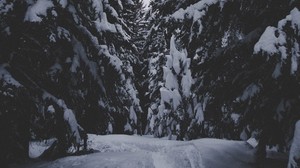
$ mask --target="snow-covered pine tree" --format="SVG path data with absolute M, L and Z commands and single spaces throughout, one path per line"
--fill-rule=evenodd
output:
M 175 124 L 178 123 L 179 129 L 178 139 L 183 140 L 183 136 L 187 131 L 189 124 L 190 115 L 192 115 L 190 106 L 189 101 L 191 94 L 190 89 L 192 84 L 192 80 L 190 68 L 190 60 L 187 56 L 187 53 L 185 49 L 176 49 L 181 47 L 176 45 L 175 36 L 173 35 L 170 41 L 170 55 L 166 55 L 166 64 L 163 68 L 164 75 L 163 76 L 164 83 L 160 90 L 160 103 L 158 107 L 158 114 L 154 117 L 158 120 L 159 124 L 158 129 L 158 135 L 163 136 L 167 134 L 171 136 L 172 132 L 175 131 Z
M 139 45 L 137 41 L 138 41 L 140 37 L 139 38 L 140 32 L 139 31 L 140 27 L 139 23 L 142 21 L 144 12 L 143 3 L 143 1 L 141 0 L 132 0 L 124 3 L 123 8 L 124 8 L 122 13 L 124 14 L 122 15 L 126 24 L 130 29 L 130 34 L 132 37 L 132 42 Z M 137 46 L 137 50 L 140 50 L 142 46 L 139 46 L 138 48 Z M 144 41 L 142 38 L 140 41 Z
M 1 1 L 0 4 L 0 100 L 1 104 L 0 113 L 0 132 L 1 136 L 0 145 L 1 150 L 0 153 L 0 163 L 3 167 L 7 167 L 9 162 L 15 161 L 17 159 L 24 159 L 28 157 L 28 152 L 30 136 L 29 130 L 30 126 L 30 117 L 32 113 L 35 109 L 35 104 L 28 99 L 31 94 L 20 82 L 15 79 L 10 71 L 11 70 L 8 66 L 7 62 L 9 62 L 12 56 L 12 46 L 15 46 L 15 40 L 19 38 L 19 34 L 12 34 L 13 29 L 21 25 L 13 21 L 11 16 L 14 15 L 14 19 L 20 19 L 19 12 L 21 11 L 15 10 L 13 12 L 13 8 L 16 8 L 16 5 L 14 7 L 13 1 Z M 13 22 L 15 25 L 15 27 L 9 26 L 9 22 Z M 23 4 L 21 2 L 18 7 L 22 7 Z
M 123 16 L 125 22 L 128 27 L 129 31 L 129 35 L 131 36 L 130 42 L 134 45 L 134 50 L 133 55 L 134 53 L 136 59 L 132 60 L 132 64 L 134 75 L 134 79 L 133 81 L 139 94 L 140 103 L 141 107 L 140 111 L 137 115 L 138 119 L 137 128 L 138 126 L 138 134 L 142 134 L 145 126 L 144 122 L 146 113 L 145 112 L 145 105 L 148 101 L 146 97 L 144 96 L 146 91 L 146 79 L 145 81 L 147 70 L 146 61 L 143 57 L 143 49 L 145 38 L 147 31 L 147 23 L 144 19 L 144 13 L 145 11 L 142 0 L 131 0 L 133 1 L 128 1 L 124 3 L 123 8 L 124 8 L 122 16 Z
M 203 0 L 184 8 L 178 10 L 165 19 L 166 22 L 165 27 L 170 35 L 179 27 L 181 42 L 187 50 L 189 56 L 192 60 L 191 70 L 196 84 L 191 88 L 195 94 L 194 100 L 199 108 L 199 112 L 204 111 L 207 124 L 212 128 L 211 133 L 207 134 L 206 125 L 204 129 L 200 124 L 204 136 L 223 137 L 239 139 L 240 128 L 248 124 L 241 122 L 241 127 L 237 127 L 236 131 L 232 132 L 234 124 L 238 123 L 236 119 L 245 119 L 244 115 L 248 109 L 239 109 L 236 100 L 243 90 L 245 83 L 245 79 L 241 80 L 239 85 L 235 84 L 238 77 L 246 77 L 240 73 L 245 72 L 245 68 L 252 60 L 251 56 L 255 42 L 263 31 L 263 27 L 273 23 L 287 12 L 289 4 L 283 2 L 237 1 L 234 2 L 230 1 L 217 0 L 213 1 L 207 0 Z M 272 11 L 277 11 L 272 20 L 268 19 Z M 245 76 L 251 81 L 253 76 Z M 270 7 L 264 11 L 266 5 Z M 226 130 L 222 129 L 228 127 L 232 128 Z M 232 83 L 234 83 L 234 87 L 232 87 Z
M 232 26 L 232 39 L 228 39 L 229 33 L 222 39 L 223 35 L 227 30 L 223 29 L 228 29 L 228 25 L 233 23 L 226 23 L 231 20 L 224 19 L 224 17 L 229 17 L 225 10 L 226 6 L 225 1 L 212 1 L 202 0 L 183 9 L 177 10 L 166 19 L 166 25 L 171 25 L 168 27 L 173 27 L 168 31 L 173 32 L 177 27 L 179 30 L 179 35 L 181 42 L 187 49 L 188 55 L 192 60 L 192 65 L 191 69 L 195 80 L 195 84 L 192 88 L 194 94 L 193 99 L 194 109 L 194 120 L 197 121 L 198 136 L 220 137 L 220 131 L 223 115 L 221 111 L 226 109 L 224 105 L 221 101 L 228 101 L 223 97 L 225 96 L 222 91 L 226 92 L 227 90 L 221 90 L 216 87 L 223 87 L 222 81 L 223 75 L 227 71 L 217 70 L 222 66 L 217 63 L 212 61 L 216 58 L 212 55 L 221 54 L 228 44 L 228 40 L 230 42 L 237 39 L 239 30 Z M 214 75 L 218 76 L 217 79 L 211 79 Z M 203 123 L 204 115 L 205 112 L 205 124 Z M 227 6 L 228 9 L 233 7 Z
M 146 13 L 146 20 L 150 26 L 148 35 L 147 35 L 144 47 L 144 57 L 148 59 L 148 77 L 146 81 L 148 81 L 148 88 L 147 95 L 150 103 L 145 106 L 148 107 L 147 126 L 144 133 L 151 133 L 158 136 L 158 131 L 159 121 L 156 117 L 158 113 L 158 107 L 160 103 L 160 89 L 163 85 L 163 68 L 162 68 L 165 64 L 165 55 L 169 54 L 169 47 L 171 36 L 172 36 L 169 30 L 174 28 L 174 26 L 166 27 L 165 22 L 165 17 L 169 15 L 177 10 L 181 7 L 184 7 L 191 3 L 195 1 L 174 1 L 168 0 L 164 1 L 158 0 L 154 0 L 150 2 L 150 9 Z
M 246 99 L 241 100 L 241 102 L 246 103 L 251 110 L 255 106 L 256 111 L 252 110 L 255 115 L 254 120 L 261 124 L 260 126 L 262 130 L 260 137 L 259 148 L 260 155 L 265 156 L 265 146 L 270 143 L 280 144 L 279 150 L 283 150 L 284 146 L 288 145 L 290 140 L 293 135 L 293 131 L 294 125 L 300 116 L 299 96 L 298 91 L 300 90 L 299 81 L 299 68 L 298 68 L 300 52 L 299 48 L 300 44 L 300 34 L 299 30 L 300 26 L 299 18 L 300 14 L 299 7 L 292 7 L 288 14 L 281 19 L 273 26 L 268 26 L 254 46 L 254 54 L 253 59 L 257 61 L 251 65 L 254 66 L 254 64 L 259 67 L 255 74 L 259 73 L 260 75 L 255 77 L 257 82 L 256 89 L 251 89 L 256 86 L 253 84 L 249 84 L 248 88 L 244 91 L 243 95 L 246 95 Z M 259 104 L 261 106 L 254 105 L 253 103 Z M 250 74 L 254 76 L 254 72 Z M 275 132 L 273 130 L 277 128 Z
M 22 127 L 22 123 L 31 122 L 31 139 L 41 139 L 53 137 L 57 137 L 62 152 L 66 151 L 70 144 L 78 144 L 81 139 L 79 123 L 86 131 L 101 134 L 113 132 L 116 125 L 121 125 L 120 132 L 133 133 L 137 122 L 137 114 L 140 110 L 139 101 L 133 81 L 133 73 L 131 63 L 135 56 L 133 53 L 134 47 L 130 42 L 129 30 L 123 19 L 119 13 L 122 5 L 122 1 L 90 0 L 86 1 L 64 0 L 9 1 L 5 0 L 0 2 L 1 28 L 1 63 L 1 94 L 7 102 L 1 101 L 1 116 L 1 120 L 5 118 L 5 111 L 16 111 L 15 116 L 9 116 L 11 120 L 17 119 L 19 115 L 25 115 L 29 119 L 20 123 L 15 128 Z M 29 127 L 24 126 L 22 130 L 7 131 L 11 138 L 16 134 L 24 136 L 29 132 Z M 28 102 L 25 106 L 14 106 L 26 95 Z M 2 151 L 1 160 L 9 155 L 16 158 L 20 157 Z M 11 92 L 12 98 L 7 98 L 7 91 Z M 29 111 L 33 113 L 24 114 L 23 111 Z M 118 113 L 119 120 L 113 115 Z M 23 150 L 28 148 L 24 147 L 16 150 Z M 8 135 L 4 141 L 9 141 Z M 17 83 L 21 87 L 14 87 Z
M 159 16 L 156 11 L 158 9 L 153 6 L 146 13 L 145 19 L 148 23 L 149 28 L 148 29 L 148 34 L 146 35 L 146 39 L 143 50 L 143 57 L 147 59 L 145 59 L 145 63 L 147 63 L 147 73 L 145 83 L 147 87 L 147 91 L 145 95 L 149 102 L 145 106 L 147 109 L 147 122 L 144 134 L 153 134 L 158 136 L 158 132 L 153 131 L 157 131 L 158 123 L 157 119 L 155 117 L 158 113 L 158 108 L 160 100 L 159 101 L 160 92 L 159 90 L 162 85 L 163 77 L 163 72 L 162 67 L 165 63 L 163 56 L 166 51 L 167 53 L 166 47 L 167 45 L 163 34 L 163 30 L 156 25 L 161 21 Z M 155 4 L 152 0 L 152 5 Z
M 201 1 L 194 5 L 190 4 L 197 2 L 195 1 L 152 1 L 152 10 L 151 8 L 153 18 L 161 18 L 160 20 L 156 19 L 156 23 L 151 25 L 157 25 L 153 26 L 154 30 L 162 30 L 160 39 L 166 40 L 167 44 L 173 32 L 179 28 L 178 36 L 179 40 L 183 47 L 187 47 L 194 46 L 191 42 L 186 39 L 190 37 L 190 38 L 197 34 L 201 23 L 200 18 L 193 18 L 193 16 L 201 17 L 203 15 L 197 15 L 196 16 L 197 12 L 201 13 L 202 8 L 205 8 L 218 2 L 213 2 Z M 194 118 L 191 123 L 191 127 L 195 123 L 202 124 L 203 118 L 203 112 L 205 109 L 207 101 L 209 96 L 204 94 L 200 99 L 198 94 L 198 96 L 194 95 L 192 100 L 190 100 L 193 105 L 192 110 L 194 114 L 193 117 Z M 156 63 L 154 63 L 154 67 L 149 69 L 158 74 L 154 77 L 160 80 L 153 84 L 150 83 L 150 92 L 154 92 L 156 89 L 151 88 L 152 85 L 159 89 L 162 83 L 160 78 L 162 73 L 161 64 L 160 66 Z M 154 105 L 149 107 L 149 118 L 153 114 L 157 114 L 157 110 L 158 104 L 151 101 Z M 154 123 L 158 124 L 158 120 L 152 118 L 156 117 L 152 117 L 151 124 L 153 129 Z M 162 55 L 153 60 L 157 60 L 161 59 L 164 54 Z M 154 35 L 155 39 L 159 37 L 158 35 Z M 193 57 L 193 55 L 189 54 L 188 57 Z M 188 8 L 184 11 L 182 8 Z M 160 100 L 158 96 L 156 100 Z M 191 51 L 187 50 L 188 54 Z M 190 5 L 192 7 L 186 7 Z M 164 47 L 168 49 L 168 46 Z M 149 81 L 155 81 L 154 79 Z M 190 26 L 193 27 L 191 30 Z M 196 9 L 200 7 L 201 9 Z M 156 72 L 161 72 L 160 74 Z
M 245 138 L 249 138 L 253 129 L 262 130 L 260 137 L 262 144 L 258 146 L 261 150 L 266 144 L 285 144 L 283 139 L 291 137 L 291 125 L 299 118 L 298 95 L 298 55 L 298 23 L 296 17 L 298 12 L 299 3 L 294 1 L 289 3 L 280 1 L 244 1 L 202 0 L 186 8 L 180 9 L 165 19 L 166 23 L 164 25 L 167 33 L 172 34 L 178 27 L 182 45 L 187 49 L 188 57 L 192 59 L 191 71 L 196 82 L 191 91 L 195 94 L 196 102 L 200 102 L 203 111 L 211 133 L 207 132 L 205 124 L 200 133 L 213 137 L 239 139 L 243 128 L 247 128 L 249 134 Z M 286 135 L 282 134 L 285 129 Z M 287 17 L 279 22 L 283 17 Z

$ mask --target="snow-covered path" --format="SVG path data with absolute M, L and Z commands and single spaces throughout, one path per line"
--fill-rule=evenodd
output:
M 25 166 L 25 167 L 42 168 L 113 168 L 228 168 L 246 168 L 254 167 L 253 152 L 246 144 L 245 142 L 210 139 L 202 139 L 198 140 L 181 142 L 182 141 L 172 141 L 147 137 L 118 135 L 111 135 L 103 136 L 89 135 L 89 146 L 94 149 L 100 152 L 81 156 L 71 156 L 63 158 L 50 162 L 41 162 Z

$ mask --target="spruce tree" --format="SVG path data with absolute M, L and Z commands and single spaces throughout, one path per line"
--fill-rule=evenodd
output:
M 77 146 L 84 136 L 84 132 L 103 134 L 118 132 L 133 134 L 137 128 L 137 114 L 141 111 L 137 91 L 134 84 L 134 75 L 132 65 L 136 57 L 134 53 L 136 49 L 131 42 L 130 30 L 123 19 L 122 14 L 122 1 L 89 0 L 87 1 L 65 0 L 5 1 L 0 2 L 1 16 L 1 46 L 0 50 L 1 58 L 1 96 L 5 101 L 1 101 L 1 116 L 1 120 L 18 120 L 19 116 L 28 119 L 23 122 L 16 122 L 16 127 L 12 129 L 4 129 L 6 135 L 12 135 L 6 137 L 5 142 L 11 141 L 7 138 L 18 135 L 28 142 L 30 138 L 25 138 L 30 133 L 33 140 L 56 137 L 58 141 L 57 149 L 58 155 L 63 155 L 71 145 Z M 0 158 L 6 160 L 8 155 L 18 158 L 19 156 L 10 155 L 7 150 L 2 152 Z M 26 96 L 26 104 L 18 106 L 13 105 L 18 102 Z M 8 116 L 3 112 L 15 110 L 12 116 Z M 28 153 L 26 145 L 18 150 L 24 150 L 23 153 Z M 7 91 L 11 92 L 12 98 L 8 98 Z M 24 111 L 32 112 L 24 114 Z M 14 129 L 22 127 L 22 130 Z M 18 87 L 14 86 L 19 83 Z

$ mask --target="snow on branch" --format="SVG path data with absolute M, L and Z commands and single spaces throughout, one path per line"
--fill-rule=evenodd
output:
M 52 1 L 53 0 L 38 0 L 33 4 L 32 4 L 29 6 L 25 15 L 24 21 L 37 22 L 41 22 L 42 20 L 43 19 L 39 16 L 47 16 L 47 10 L 55 6 L 54 5 Z
M 185 9 L 180 8 L 180 9 L 171 15 L 170 18 L 173 19 L 178 22 L 181 22 L 186 19 L 193 19 L 193 23 L 194 23 L 198 22 L 199 26 L 200 24 L 198 34 L 200 34 L 201 33 L 203 28 L 201 19 L 205 16 L 210 6 L 218 3 L 220 4 L 220 8 L 223 8 L 224 4 L 227 0 L 202 0 L 198 2 L 192 5 L 191 5 Z
M 16 87 L 20 87 L 22 86 L 17 80 L 13 78 L 11 74 L 6 70 L 5 65 L 1 65 L 0 63 L 0 79 L 4 80 L 5 84 L 4 82 L 4 85 L 12 85 Z
M 287 48 L 287 43 L 291 41 L 294 41 L 292 45 L 291 52 L 291 74 L 294 74 L 298 69 L 298 62 L 300 55 L 300 48 L 299 44 L 296 39 L 294 40 L 290 40 L 288 36 L 289 31 L 285 29 L 288 25 L 289 26 L 295 31 L 293 32 L 296 37 L 300 37 L 300 13 L 299 9 L 295 8 L 286 17 L 286 18 L 279 21 L 277 27 L 270 26 L 266 28 L 264 32 L 261 36 L 258 42 L 255 44 L 254 49 L 254 54 L 257 54 L 261 52 L 266 54 L 269 56 L 279 55 L 283 63 L 288 57 L 288 52 L 289 48 Z M 281 75 L 281 70 L 280 72 L 281 66 L 282 66 L 280 62 L 276 67 L 273 73 L 273 77 L 276 78 Z
M 79 131 L 79 127 L 80 129 L 81 127 L 77 122 L 76 118 L 73 111 L 67 107 L 67 106 L 63 100 L 59 99 L 58 101 L 57 99 L 57 103 L 62 109 L 63 107 L 64 113 L 64 119 L 68 124 L 70 127 L 72 134 L 73 135 L 74 135 L 77 145 L 78 144 L 80 143 L 81 139 Z

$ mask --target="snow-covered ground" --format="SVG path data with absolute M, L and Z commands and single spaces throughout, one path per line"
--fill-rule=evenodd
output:
M 250 168 L 255 166 L 254 161 L 254 150 L 246 142 L 238 141 L 233 141 L 213 139 L 202 139 L 190 141 L 175 141 L 148 137 L 119 135 L 113 135 L 99 136 L 89 134 L 89 138 L 88 143 L 89 147 L 99 151 L 95 153 L 79 156 L 71 156 L 48 162 L 42 162 L 32 163 L 25 165 L 19 165 L 14 167 L 37 168 L 116 168 Z
M 29 143 L 29 157 L 34 159 L 39 157 L 45 150 L 49 148 L 54 141 L 56 141 L 56 139 L 55 138 L 51 139 L 42 141 L 33 141 Z

